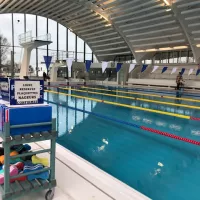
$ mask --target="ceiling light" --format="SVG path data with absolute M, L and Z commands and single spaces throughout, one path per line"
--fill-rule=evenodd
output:
M 134 52 L 138 53 L 141 52 L 145 52 L 145 50 L 137 50 Z
M 173 49 L 187 49 L 189 47 L 187 46 L 177 46 L 173 47 Z
M 200 44 L 195 45 L 198 47 L 200 47 Z
M 166 3 L 165 4 L 169 6 L 171 4 L 167 1 L 169 0 L 162 0 Z
M 159 50 L 164 51 L 168 50 L 172 50 L 172 48 L 170 47 L 167 47 L 163 48 L 159 48 Z
M 172 10 L 173 9 L 169 8 L 165 10 L 168 12 Z
M 146 49 L 146 52 L 152 52 L 157 51 L 157 49 Z

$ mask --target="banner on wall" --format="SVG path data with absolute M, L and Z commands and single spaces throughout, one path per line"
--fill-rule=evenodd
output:
M 73 58 L 68 58 L 67 57 L 66 62 L 68 69 L 68 76 L 71 77 L 71 73 L 72 69 L 71 71 L 73 60 Z
M 167 71 L 168 67 L 164 67 L 162 70 L 162 74 Z
M 142 68 L 141 73 L 142 73 L 147 69 L 148 65 L 143 65 Z
M 182 68 L 181 73 L 181 75 L 183 75 L 185 71 L 185 68 Z
M 92 62 L 92 60 L 86 60 L 85 63 L 86 67 L 86 71 L 89 72 Z
M 173 74 L 177 71 L 177 67 L 174 67 L 172 70 L 171 74 Z
M 194 71 L 194 69 L 190 69 L 188 75 L 189 77 Z
M 134 70 L 134 69 L 136 65 L 137 64 L 130 64 L 129 71 L 129 73 Z
M 154 73 L 159 67 L 160 66 L 154 66 L 152 72 L 150 73 Z
M 44 59 L 47 70 L 47 72 L 49 68 L 52 60 L 52 56 L 44 56 Z
M 108 62 L 103 61 L 102 64 L 102 72 L 103 74 L 108 66 Z
M 122 66 L 122 63 L 117 63 L 116 70 L 116 72 L 119 72 Z

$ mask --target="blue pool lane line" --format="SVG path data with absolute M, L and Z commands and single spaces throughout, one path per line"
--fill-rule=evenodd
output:
M 114 118 L 110 117 L 100 114 L 95 113 L 93 112 L 87 111 L 80 109 L 58 103 L 52 102 L 53 101 L 43 100 L 49 103 L 54 104 L 60 106 L 66 107 L 70 109 L 85 113 L 98 117 L 122 124 L 130 126 L 135 128 L 142 129 L 142 130 L 154 133 L 168 137 L 174 139 L 188 143 L 200 146 L 200 141 L 190 140 L 192 139 L 185 138 L 172 134 L 165 132 L 164 132 L 154 129 L 143 126 L 142 126 L 121 120 Z

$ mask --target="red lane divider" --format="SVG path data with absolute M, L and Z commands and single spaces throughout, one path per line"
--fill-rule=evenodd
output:
M 192 140 L 187 138 L 179 137 L 181 136 L 176 136 L 176 135 L 165 132 L 164 132 L 150 128 L 143 126 L 141 126 L 142 131 L 143 130 L 147 130 L 146 131 L 154 133 L 168 137 L 178 140 L 183 141 L 187 143 L 189 143 L 200 146 L 200 142 L 198 141 Z
M 190 118 L 191 120 L 200 121 L 200 118 L 193 117 L 191 116 Z

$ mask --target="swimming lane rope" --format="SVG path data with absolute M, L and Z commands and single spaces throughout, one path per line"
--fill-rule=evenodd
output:
M 200 141 L 197 141 L 182 137 L 169 133 L 158 130 L 151 128 L 147 128 L 149 127 L 142 126 L 121 120 L 111 117 L 110 117 L 100 114 L 88 111 L 77 108 L 72 107 L 70 106 L 64 105 L 60 103 L 50 102 L 52 101 L 46 101 L 48 102 L 52 104 L 53 104 L 65 107 L 81 112 L 95 116 L 101 118 L 118 123 L 130 126 L 136 128 L 141 129 L 145 131 L 153 133 L 167 137 L 177 140 L 181 141 L 195 145 L 196 145 L 200 146 Z
M 130 92 L 119 90 L 101 89 L 103 88 L 95 88 L 83 86 L 80 88 L 84 88 L 90 90 L 98 90 L 111 92 L 115 92 L 127 94 L 131 94 L 143 96 L 148 96 L 161 98 L 172 99 L 182 100 L 186 101 L 195 102 L 200 102 L 200 100 L 198 99 L 181 98 L 170 96 L 159 95 L 153 94 L 142 93 L 136 92 Z
M 193 106 L 185 104 L 178 104 L 169 102 L 153 100 L 146 99 L 133 97 L 119 95 L 103 93 L 101 92 L 96 92 L 85 90 L 76 89 L 70 88 L 66 88 L 60 87 L 59 89 L 75 91 L 85 93 L 101 95 L 103 96 L 116 97 L 124 99 L 137 100 L 147 102 L 158 104 L 168 105 L 172 106 L 176 106 L 188 108 L 193 109 L 200 109 L 200 107 L 198 106 Z
M 189 120 L 200 121 L 200 118 L 195 117 L 186 115 L 179 114 L 167 112 L 156 110 L 140 107 L 124 104 L 119 103 L 115 102 L 108 101 L 94 98 L 89 97 L 81 96 L 70 94 L 59 92 L 54 91 L 50 90 L 45 90 L 45 92 L 53 93 L 55 94 L 59 94 L 67 96 L 71 96 L 76 98 L 85 99 L 101 103 L 123 107 L 139 110 L 155 113 L 160 114 L 171 116 L 179 118 L 187 119 Z

